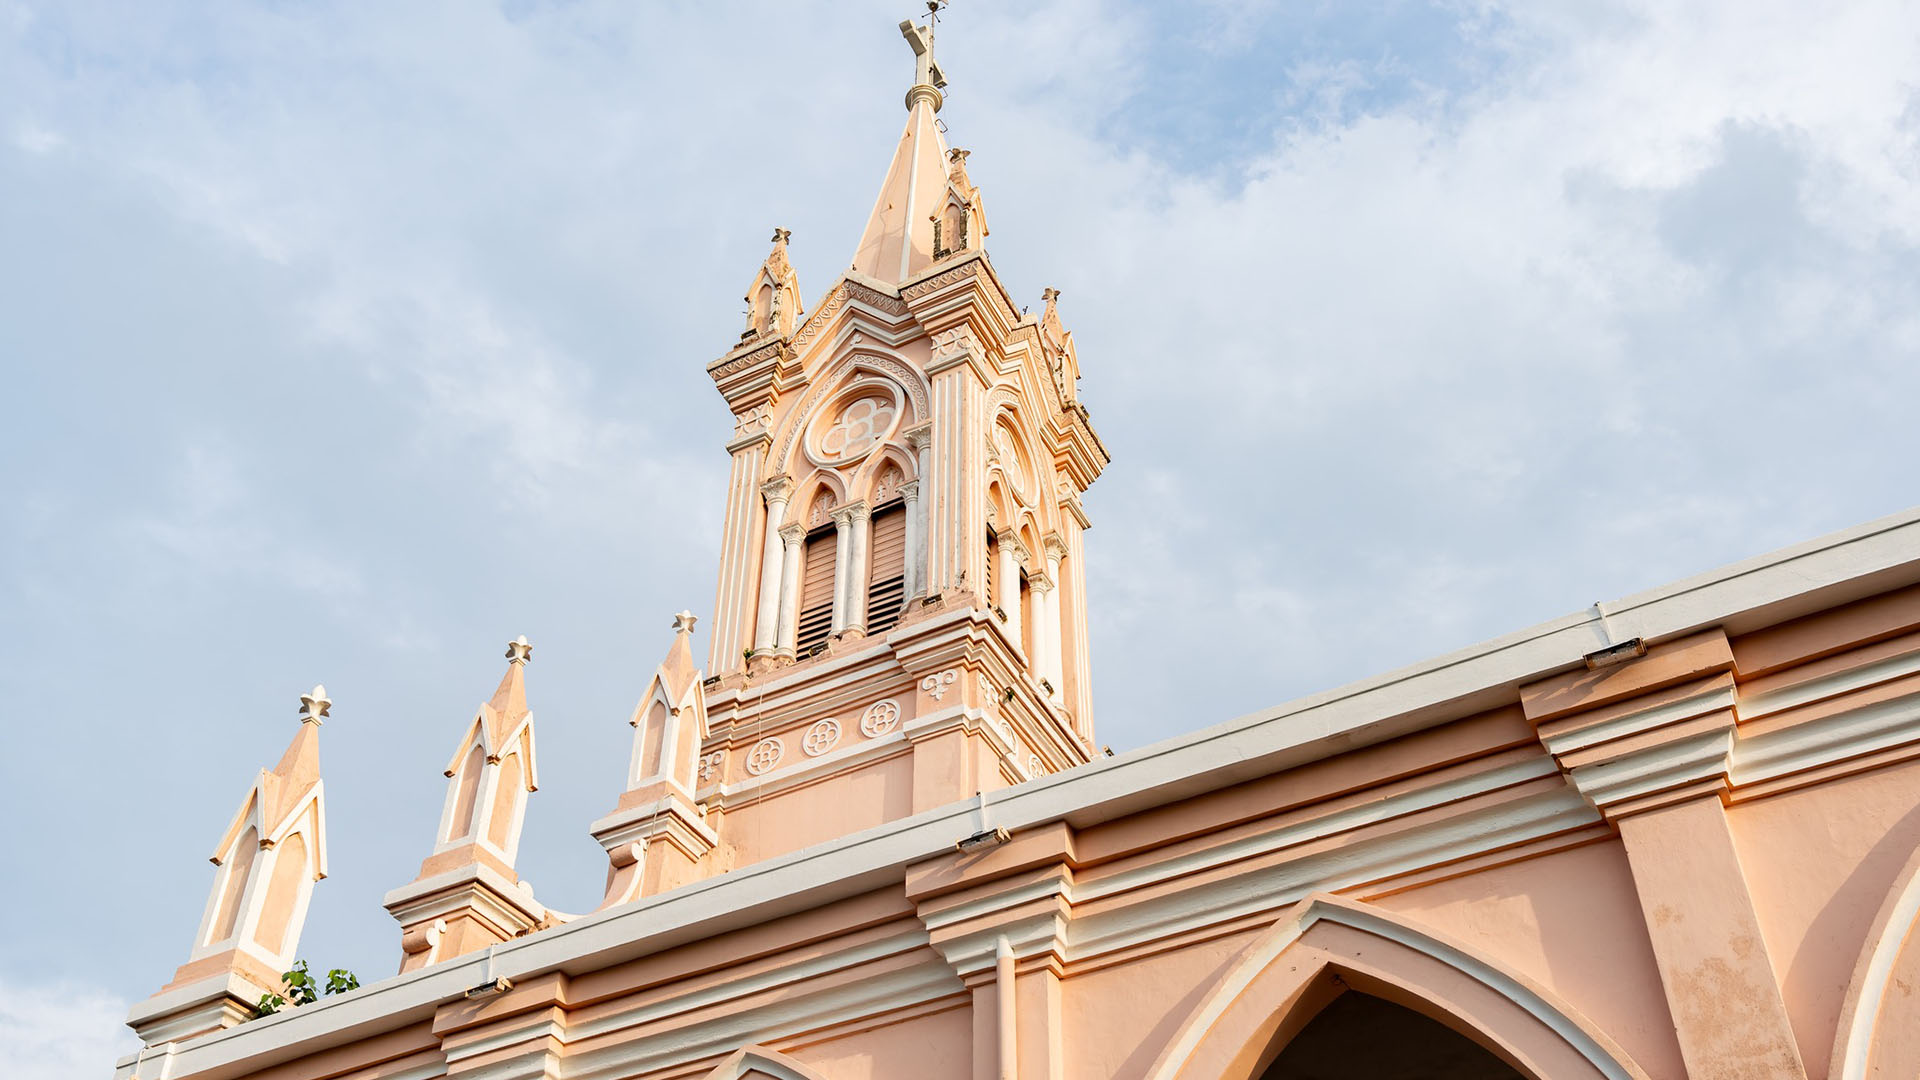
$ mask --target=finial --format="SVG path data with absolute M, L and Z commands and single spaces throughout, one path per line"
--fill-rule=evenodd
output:
M 508 643 L 505 655 L 509 662 L 515 664 L 525 664 L 531 660 L 531 646 L 526 637 L 522 635 Z
M 1048 287 L 1043 290 L 1043 300 L 1050 306 L 1056 301 L 1061 294 L 1057 288 Z
M 673 615 L 673 628 L 676 633 L 692 634 L 698 618 L 689 611 L 684 610 Z
M 327 696 L 323 685 L 317 684 L 312 690 L 300 697 L 301 707 L 299 716 L 301 723 L 312 723 L 319 726 L 329 714 L 331 703 Z
M 777 244 L 786 244 L 790 239 L 791 234 L 789 229 L 776 227 L 773 232 L 772 243 Z

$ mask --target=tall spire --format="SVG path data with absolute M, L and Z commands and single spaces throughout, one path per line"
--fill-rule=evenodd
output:
M 936 261 L 936 247 L 957 251 L 963 249 L 954 243 L 936 244 L 935 221 L 949 202 L 948 147 L 936 121 L 947 79 L 933 56 L 932 26 L 902 22 L 899 28 L 916 55 L 915 81 L 906 95 L 907 123 L 851 265 L 855 272 L 891 285 L 908 279 Z

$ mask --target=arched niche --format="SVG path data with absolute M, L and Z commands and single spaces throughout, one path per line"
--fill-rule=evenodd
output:
M 702 1080 L 827 1080 L 823 1075 L 791 1057 L 766 1047 L 754 1045 L 743 1048 L 730 1055 L 705 1076 Z
M 1527 1080 L 1644 1080 L 1645 1074 L 1606 1036 L 1544 988 L 1461 945 L 1376 907 L 1319 893 L 1299 903 L 1243 952 L 1194 1008 L 1147 1075 L 1153 1080 L 1262 1080 L 1295 1037 L 1344 994 L 1356 992 L 1412 1012 L 1478 1045 Z
M 1909 990 L 1920 983 L 1920 850 L 1916 850 L 1898 875 L 1869 930 L 1843 1003 L 1828 1075 L 1834 1080 L 1867 1080 L 1880 1077 L 1910 1077 L 1920 1074 L 1920 997 Z

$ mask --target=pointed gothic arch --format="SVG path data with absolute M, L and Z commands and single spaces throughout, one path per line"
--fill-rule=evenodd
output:
M 1190 1013 L 1148 1074 L 1151 1080 L 1253 1080 L 1263 1072 L 1294 1035 L 1346 986 L 1413 1010 L 1469 1038 L 1533 1080 L 1645 1080 L 1646 1074 L 1597 1028 L 1541 986 L 1468 948 L 1376 906 L 1318 893 L 1299 903 L 1247 948 Z
M 848 487 L 859 495 L 855 496 L 871 506 L 878 506 L 897 496 L 897 491 L 890 493 L 879 491 L 876 486 L 883 472 L 890 466 L 899 471 L 901 483 L 917 479 L 916 457 L 902 441 L 894 440 L 886 443 L 874 451 L 859 468 Z
M 1870 927 L 1843 1002 L 1828 1074 L 1832 1080 L 1865 1080 L 1869 1077 L 1913 1075 L 1920 1066 L 1920 1000 L 1898 988 L 1903 984 L 1910 986 L 1920 971 L 1920 850 L 1915 851 L 1900 872 Z
M 848 487 L 844 477 L 836 471 L 828 469 L 816 469 L 805 477 L 794 489 L 802 495 L 789 501 L 785 524 L 798 524 L 810 529 L 819 527 L 825 522 L 813 520 L 816 509 L 829 511 L 850 502 Z
M 787 1055 L 761 1045 L 750 1045 L 731 1054 L 705 1076 L 702 1080 L 759 1080 L 763 1077 L 772 1080 L 828 1080 L 824 1075 Z

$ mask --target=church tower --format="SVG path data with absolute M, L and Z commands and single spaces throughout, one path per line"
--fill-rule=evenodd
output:
M 937 118 L 945 83 L 928 26 L 900 25 L 917 59 L 904 128 L 850 265 L 811 311 L 802 312 L 783 229 L 748 291 L 748 322 L 737 345 L 708 368 L 734 416 L 732 461 L 697 762 L 686 784 L 719 842 L 715 872 L 1083 763 L 1092 752 L 1081 496 L 1110 460 L 1077 397 L 1078 357 L 1048 288 L 1035 315 L 1014 300 L 989 261 L 983 197 L 968 175 L 968 151 L 949 147 Z

